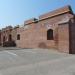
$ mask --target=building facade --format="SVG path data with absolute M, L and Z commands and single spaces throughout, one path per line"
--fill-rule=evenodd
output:
M 17 26 L 14 28 L 13 28 L 10 26 L 9 26 L 5 28 L 0 31 L 0 42 L 1 46 L 16 46 L 22 48 L 41 48 L 56 49 L 59 51 L 69 53 L 75 53 L 75 17 L 73 12 L 72 11 L 70 6 L 66 6 L 62 8 L 60 8 L 58 9 L 53 11 L 40 16 L 39 15 L 39 19 L 33 18 L 24 22 L 24 26 L 21 27 Z

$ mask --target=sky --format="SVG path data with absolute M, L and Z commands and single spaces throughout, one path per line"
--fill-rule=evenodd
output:
M 75 13 L 75 0 L 0 0 L 0 29 L 10 25 L 15 26 L 19 24 L 20 25 L 24 24 L 24 21 L 34 17 L 37 17 L 43 14 L 54 10 L 60 8 L 64 6 L 69 5 L 71 6 L 74 13 Z

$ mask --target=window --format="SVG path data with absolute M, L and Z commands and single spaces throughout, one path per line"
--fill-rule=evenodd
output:
M 9 39 L 7 40 L 12 41 L 12 35 L 10 33 L 9 38 Z
M 3 42 L 5 42 L 5 36 L 3 36 Z
M 20 34 L 17 35 L 17 40 L 20 40 Z
M 53 30 L 51 29 L 50 28 L 47 32 L 47 40 L 53 40 Z

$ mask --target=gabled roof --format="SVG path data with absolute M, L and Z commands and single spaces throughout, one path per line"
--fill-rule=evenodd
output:
M 70 6 L 67 6 L 60 8 L 53 11 L 40 16 L 39 19 L 41 20 L 45 19 L 59 15 L 69 12 L 73 13 L 71 7 Z

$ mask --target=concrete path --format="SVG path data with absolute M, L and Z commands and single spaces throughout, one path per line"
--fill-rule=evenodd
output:
M 44 49 L 46 50 L 40 49 L 23 49 L 15 48 L 11 47 L 13 48 L 0 48 L 1 52 L 0 50 L 0 75 L 75 75 L 75 55 L 71 55 L 63 53 L 60 53 L 55 50 L 50 50 Z

